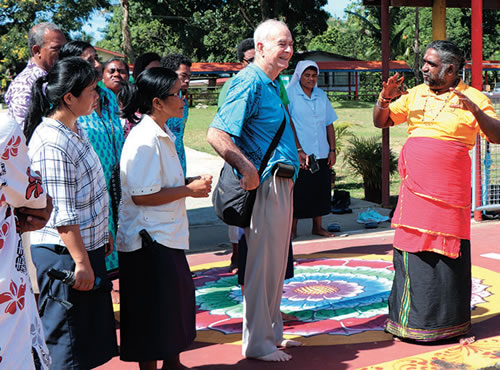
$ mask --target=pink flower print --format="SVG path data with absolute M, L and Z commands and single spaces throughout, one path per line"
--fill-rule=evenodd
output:
M 0 227 L 0 250 L 2 249 L 5 243 L 5 241 L 7 238 L 10 227 L 10 225 L 8 221 L 4 221 Z
M 37 199 L 43 192 L 42 183 L 42 180 L 39 174 L 40 173 L 33 174 L 29 166 L 26 173 L 28 177 L 29 184 L 26 190 L 26 199 L 30 199 L 33 194 Z
M 10 291 L 6 292 L 0 294 L 0 304 L 8 303 L 4 313 L 15 314 L 18 308 L 20 311 L 24 309 L 25 298 L 26 284 L 22 284 L 23 280 L 21 278 L 21 283 L 19 287 L 11 280 L 10 287 Z
M 1 158 L 4 160 L 8 160 L 10 156 L 15 157 L 16 155 L 17 157 L 19 144 L 21 143 L 21 138 L 22 137 L 18 136 L 17 137 L 13 136 L 9 141 L 3 154 Z

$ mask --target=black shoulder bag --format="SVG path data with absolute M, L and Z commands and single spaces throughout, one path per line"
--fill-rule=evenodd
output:
M 245 227 L 249 226 L 253 208 L 256 197 L 256 189 L 248 191 L 241 188 L 240 183 L 240 179 L 235 174 L 231 165 L 225 162 L 220 174 L 218 182 L 214 190 L 212 199 L 216 214 L 225 224 L 241 227 Z M 280 140 L 286 124 L 286 115 L 282 123 L 262 160 L 258 173 L 260 177 L 266 167 L 272 153 Z

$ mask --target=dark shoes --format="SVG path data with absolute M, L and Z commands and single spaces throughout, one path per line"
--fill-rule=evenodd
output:
M 350 199 L 350 195 L 349 191 L 335 190 L 333 196 L 331 200 L 331 213 L 336 214 L 343 214 L 352 213 L 352 209 L 349 206 L 351 202 Z

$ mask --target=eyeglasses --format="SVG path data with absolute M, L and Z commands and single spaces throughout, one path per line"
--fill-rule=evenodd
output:
M 249 64 L 254 62 L 254 57 L 250 58 L 247 59 L 243 58 L 243 61 Z
M 113 73 L 118 72 L 120 74 L 127 74 L 127 71 L 124 69 L 122 69 L 110 68 L 108 71 L 109 74 L 115 74 Z
M 172 94 L 167 94 L 167 97 L 173 96 L 174 97 L 179 97 L 177 98 L 182 99 L 183 97 L 183 95 L 182 90 L 179 90 L 178 93 Z

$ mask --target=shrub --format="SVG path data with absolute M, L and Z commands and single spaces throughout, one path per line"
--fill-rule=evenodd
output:
M 353 137 L 348 140 L 350 147 L 345 153 L 345 159 L 348 165 L 358 174 L 362 177 L 365 194 L 365 200 L 381 203 L 382 177 L 382 146 L 379 136 L 365 138 L 359 137 Z M 391 149 L 389 153 L 390 159 L 390 165 L 389 169 L 391 174 L 395 172 L 397 168 L 397 158 Z

